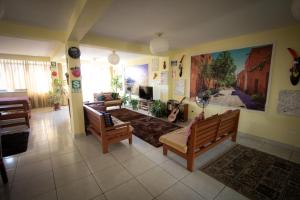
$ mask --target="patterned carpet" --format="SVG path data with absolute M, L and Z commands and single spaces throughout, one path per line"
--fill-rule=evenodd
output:
M 219 158 L 201 169 L 205 173 L 211 176 L 245 196 L 253 200 L 293 200 L 300 199 L 300 165 L 253 149 L 241 145 L 237 145 Z
M 159 147 L 163 145 L 159 142 L 159 137 L 174 130 L 182 128 L 172 123 L 167 122 L 157 118 L 151 117 L 123 108 L 121 109 L 111 110 L 107 111 L 109 112 L 115 117 L 125 122 L 129 121 L 134 128 L 133 134 L 152 145 L 156 147 Z

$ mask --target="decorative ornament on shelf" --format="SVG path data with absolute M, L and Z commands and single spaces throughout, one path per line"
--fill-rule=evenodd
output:
M 119 63 L 120 59 L 119 54 L 118 56 L 115 52 L 115 50 L 113 50 L 113 53 L 108 56 L 108 60 L 110 64 L 115 65 L 117 65 Z
M 81 53 L 78 47 L 70 47 L 68 50 L 68 54 L 71 58 L 76 59 L 78 59 L 80 57 Z
M 72 75 L 77 78 L 81 76 L 81 72 L 80 67 L 76 66 L 71 68 L 70 68 Z
M 292 15 L 293 15 L 295 19 L 300 20 L 300 0 L 293 0 L 291 5 L 291 9 Z
M 293 85 L 297 85 L 300 79 L 300 58 L 295 50 L 291 48 L 288 48 L 288 50 L 293 57 L 293 65 L 290 69 L 291 74 L 290 76 L 290 80 L 292 84 Z
M 169 50 L 169 43 L 166 39 L 162 37 L 163 33 L 162 32 L 158 32 L 160 33 L 157 33 L 155 37 L 151 40 L 150 41 L 150 50 L 152 54 L 158 54 L 166 52 Z
M 197 105 L 202 108 L 202 112 L 204 113 L 204 109 L 209 103 L 210 95 L 210 91 L 208 90 L 204 90 L 206 91 L 200 91 L 196 97 L 196 99 L 195 100 Z
M 56 71 L 52 71 L 51 75 L 54 77 L 58 76 L 57 75 L 57 72 Z

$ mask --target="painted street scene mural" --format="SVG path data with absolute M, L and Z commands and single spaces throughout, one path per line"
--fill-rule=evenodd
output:
M 247 48 L 237 49 L 220 52 L 192 56 L 191 61 L 191 71 L 190 94 L 190 98 L 194 99 L 202 93 L 210 94 L 210 103 L 256 110 L 264 111 L 268 92 L 268 86 L 272 53 L 272 45 L 264 45 L 266 46 L 251 47 Z

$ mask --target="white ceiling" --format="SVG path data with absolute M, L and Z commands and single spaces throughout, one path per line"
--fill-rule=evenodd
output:
M 80 45 L 81 55 L 81 59 L 84 60 L 94 61 L 107 62 L 108 58 L 108 57 L 112 52 L 111 50 L 97 47 L 93 46 L 84 45 Z M 138 58 L 143 57 L 146 55 L 131 53 L 119 51 L 116 51 L 120 58 L 120 62 L 125 62 L 129 60 Z
M 34 56 L 43 56 L 47 57 L 50 56 L 54 49 L 55 49 L 62 43 L 55 41 L 39 41 L 35 40 L 25 39 L 10 37 L 0 36 L 0 53 L 7 54 L 27 55 Z
M 64 30 L 67 26 L 71 15 L 75 6 L 76 0 L 1 0 L 4 1 L 4 15 L 3 19 L 20 23 L 28 25 L 44 27 L 59 30 Z
M 297 22 L 293 18 L 290 10 L 291 0 L 162 0 L 113 0 L 111 7 L 107 10 L 106 14 L 97 22 L 90 32 L 91 33 L 128 41 L 146 43 L 158 32 L 164 32 L 165 36 L 169 39 L 171 48 L 176 48 L 187 47 L 196 43 L 201 43 L 254 32 L 266 30 L 273 28 L 290 25 Z

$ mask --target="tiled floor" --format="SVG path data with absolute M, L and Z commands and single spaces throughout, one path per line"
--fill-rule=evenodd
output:
M 97 200 L 112 199 L 134 199 L 141 200 L 154 199 L 161 200 L 176 199 L 180 200 L 187 199 L 246 199 L 246 198 L 212 178 L 201 172 L 199 168 L 210 160 L 215 158 L 230 148 L 233 144 L 227 141 L 202 155 L 196 160 L 196 169 L 192 174 L 185 169 L 186 161 L 171 153 L 166 157 L 162 155 L 162 148 L 155 148 L 134 136 L 132 147 L 126 141 L 110 146 L 109 153 L 103 156 L 99 142 L 91 135 L 73 139 L 70 131 L 68 113 L 67 108 L 53 113 L 50 109 L 41 109 L 33 110 L 31 122 L 31 131 L 28 151 L 19 155 L 5 158 L 5 163 L 8 170 L 9 184 L 5 186 L 0 182 L 0 199 L 41 199 L 45 200 L 82 199 L 93 199 Z M 300 162 L 300 152 L 285 147 L 279 146 L 262 139 L 240 135 L 237 139 L 239 143 L 297 162 Z

